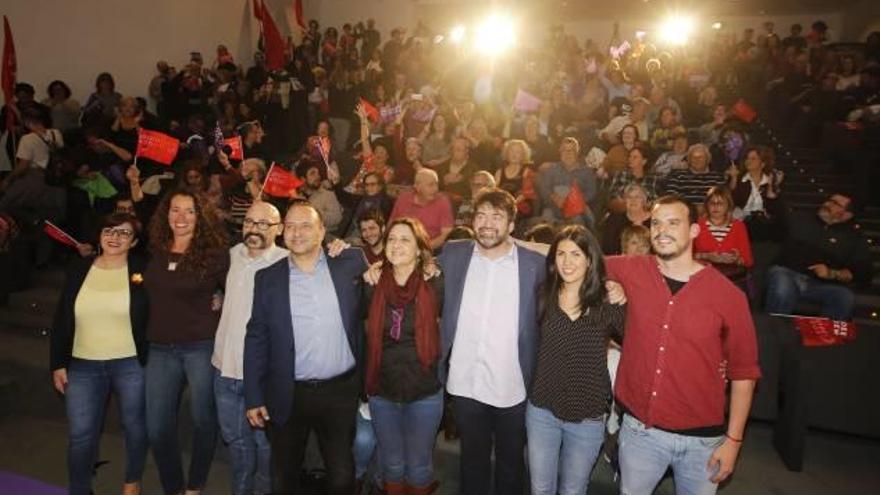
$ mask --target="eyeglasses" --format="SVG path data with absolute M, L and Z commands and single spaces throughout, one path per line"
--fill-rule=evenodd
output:
M 102 229 L 101 235 L 107 237 L 118 237 L 124 239 L 129 239 L 133 237 L 134 233 L 131 229 L 124 229 L 107 227 Z
M 272 227 L 280 224 L 282 222 L 277 222 L 273 223 L 265 221 L 255 221 L 249 218 L 245 218 L 243 221 L 243 227 L 247 228 L 256 227 L 260 231 L 265 231 Z

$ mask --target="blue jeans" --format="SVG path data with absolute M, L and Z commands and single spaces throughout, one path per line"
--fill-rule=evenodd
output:
M 265 430 L 252 428 L 247 419 L 243 384 L 242 380 L 224 377 L 215 368 L 214 383 L 214 390 L 221 436 L 228 446 L 230 454 L 232 477 L 232 494 L 237 495 L 267 494 L 272 492 L 271 477 L 271 449 Z
M 356 429 L 353 447 L 353 454 L 355 466 L 355 478 L 359 480 L 365 476 L 374 458 L 378 452 L 376 448 L 377 444 L 377 439 L 373 427 L 372 420 L 364 418 L 358 410 L 356 422 Z
M 385 482 L 406 482 L 415 487 L 425 487 L 434 481 L 433 464 L 433 450 L 443 411 L 443 390 L 422 399 L 406 403 L 394 402 L 375 395 L 369 399 L 372 420 L 381 453 L 382 476 Z
M 531 479 L 531 495 L 584 495 L 587 491 L 590 475 L 604 441 L 605 429 L 605 418 L 589 419 L 579 422 L 568 422 L 556 418 L 551 411 L 535 406 L 529 401 L 526 411 L 526 424 L 528 443 L 528 456 Z
M 709 481 L 715 472 L 708 467 L 708 461 L 715 449 L 723 443 L 724 437 L 699 437 L 680 435 L 659 430 L 655 428 L 646 429 L 642 422 L 625 413 L 619 439 L 619 452 L 621 475 L 621 495 L 651 495 L 667 469 L 671 466 L 674 477 L 676 495 L 715 495 L 718 485 Z
M 206 483 L 214 453 L 218 429 L 213 387 L 213 368 L 211 361 L 214 345 L 213 340 L 173 344 L 151 344 L 146 369 L 146 407 L 147 429 L 151 446 L 165 494 L 176 494 L 185 490 L 201 490 Z M 184 479 L 181 452 L 178 437 L 178 412 L 184 383 L 188 385 L 193 427 L 192 452 L 187 483 Z
M 85 360 L 73 358 L 67 367 L 68 383 L 65 395 L 65 403 L 69 426 L 69 445 L 68 449 L 69 489 L 71 495 L 89 495 L 91 491 L 93 467 L 97 459 L 99 444 L 107 402 L 111 390 L 117 397 L 124 434 L 126 454 L 125 483 L 133 483 L 141 480 L 146 458 L 147 444 L 144 397 L 144 371 L 136 357 L 109 360 Z
M 852 290 L 840 284 L 824 282 L 809 275 L 795 271 L 785 267 L 774 265 L 769 268 L 767 276 L 767 295 L 764 309 L 769 313 L 792 314 L 798 300 L 803 299 L 821 305 L 821 315 L 836 320 L 851 320 L 855 305 L 855 296 Z

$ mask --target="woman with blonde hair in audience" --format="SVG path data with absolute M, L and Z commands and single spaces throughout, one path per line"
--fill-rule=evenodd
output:
M 706 215 L 699 220 L 699 233 L 693 243 L 695 259 L 705 261 L 711 264 L 745 291 L 748 271 L 754 264 L 749 236 L 745 223 L 733 217 L 734 202 L 729 190 L 722 186 L 711 187 L 707 194 L 704 204 Z
M 512 139 L 505 142 L 501 155 L 503 164 L 495 173 L 495 181 L 498 187 L 508 192 L 515 198 L 517 207 L 517 217 L 521 219 L 530 217 L 536 213 L 537 205 L 537 194 L 535 182 L 535 173 L 532 167 L 531 150 L 524 140 Z

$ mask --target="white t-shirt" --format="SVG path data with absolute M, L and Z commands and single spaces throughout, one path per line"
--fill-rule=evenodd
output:
M 54 143 L 59 148 L 63 148 L 64 144 L 62 134 L 57 129 L 49 129 L 41 136 L 33 132 L 22 137 L 19 143 L 16 158 L 26 160 L 30 162 L 30 167 L 45 169 L 48 164 L 50 156 L 49 146 L 45 142 Z

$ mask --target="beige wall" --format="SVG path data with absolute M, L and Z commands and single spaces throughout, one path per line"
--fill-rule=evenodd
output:
M 92 91 L 95 77 L 99 72 L 108 71 L 115 75 L 118 90 L 127 95 L 144 96 L 157 60 L 164 59 L 179 67 L 187 63 L 189 51 L 200 50 L 208 63 L 213 61 L 216 45 L 222 43 L 229 47 L 237 61 L 248 65 L 257 42 L 258 28 L 250 12 L 250 0 L 3 0 L 2 13 L 9 17 L 16 41 L 20 81 L 31 82 L 36 88 L 41 99 L 50 80 L 61 79 L 70 85 L 76 98 L 83 102 Z M 439 30 L 447 29 L 453 19 L 467 15 L 463 4 L 482 11 L 489 5 L 485 2 L 452 0 L 304 0 L 306 18 L 317 18 L 324 27 L 373 17 L 386 40 L 390 29 L 397 26 L 414 27 L 417 19 L 422 18 Z M 864 0 L 845 13 L 740 17 L 720 18 L 728 28 L 740 32 L 746 26 L 759 27 L 764 20 L 773 20 L 782 36 L 792 22 L 799 22 L 807 26 L 816 18 L 823 18 L 831 25 L 833 32 L 849 39 L 862 39 L 869 30 L 880 29 L 880 0 Z M 575 34 L 582 40 L 589 36 L 600 41 L 610 38 L 612 20 L 590 19 L 566 22 L 567 31 Z M 292 0 L 265 0 L 283 35 L 289 33 L 293 23 Z M 621 30 L 626 38 L 638 29 L 651 29 L 643 23 L 621 20 Z M 535 22 L 535 16 L 526 15 L 527 20 Z

